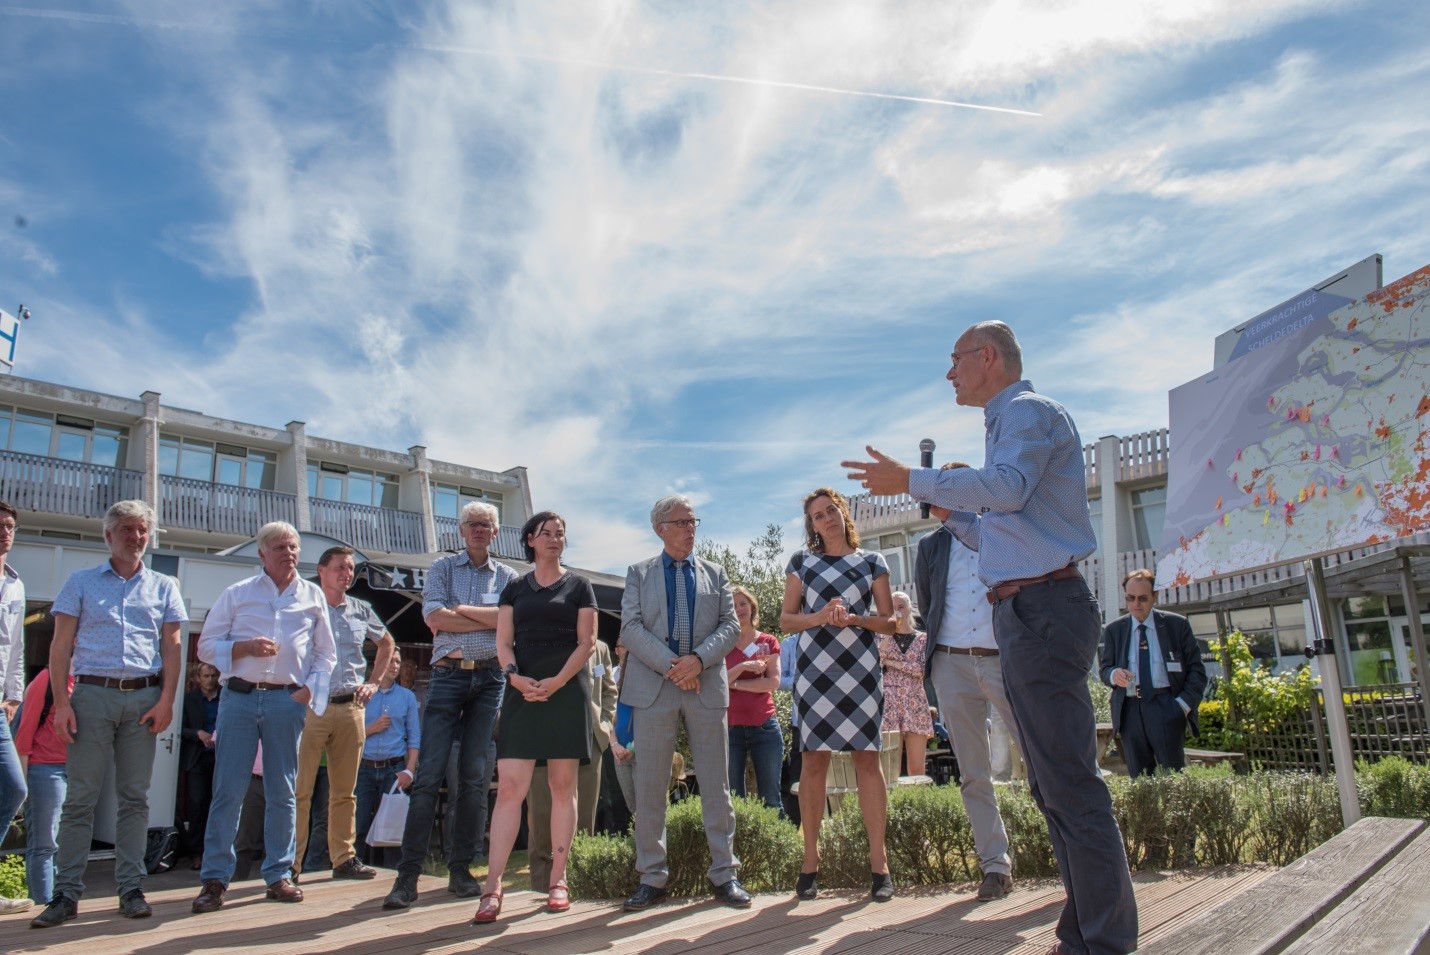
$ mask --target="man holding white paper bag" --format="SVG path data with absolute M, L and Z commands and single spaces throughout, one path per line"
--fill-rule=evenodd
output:
M 400 651 L 394 649 L 387 672 L 379 675 L 377 692 L 369 702 L 367 709 L 366 738 L 358 771 L 356 828 L 358 855 L 367 864 L 386 863 L 390 852 L 382 848 L 374 848 L 368 843 L 369 829 L 383 797 L 395 788 L 405 794 L 415 779 L 421 743 L 421 734 L 417 700 L 412 691 L 396 683 L 401 664 Z M 402 833 L 398 831 L 397 838 L 389 844 L 400 845 Z

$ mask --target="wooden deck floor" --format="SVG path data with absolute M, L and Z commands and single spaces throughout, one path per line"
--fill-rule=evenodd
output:
M 445 892 L 445 880 L 423 877 L 419 902 L 406 912 L 385 912 L 379 904 L 391 882 L 386 873 L 374 883 L 336 882 L 323 875 L 304 880 L 305 902 L 290 906 L 265 901 L 260 882 L 236 884 L 222 912 L 194 917 L 189 908 L 198 886 L 174 872 L 146 889 L 155 917 L 141 922 L 119 919 L 112 896 L 82 900 L 79 918 L 56 929 L 29 930 L 30 913 L 0 917 L 0 953 L 64 952 L 76 955 L 266 953 L 329 953 L 333 955 L 395 955 L 478 951 L 502 955 L 575 955 L 592 952 L 619 955 L 721 955 L 737 953 L 867 953 L 871 955 L 986 955 L 1044 953 L 1051 944 L 1064 893 L 1054 880 L 1020 880 L 1014 894 L 995 903 L 977 904 L 973 886 L 906 889 L 890 904 L 872 904 L 862 892 L 827 892 L 817 901 L 796 903 L 790 895 L 758 895 L 750 911 L 731 910 L 706 899 L 674 902 L 637 914 L 626 914 L 610 903 L 575 903 L 569 913 L 551 916 L 539 908 L 545 897 L 528 892 L 509 892 L 502 920 L 492 927 L 471 925 L 475 901 L 458 901 Z M 1144 943 L 1176 930 L 1197 913 L 1251 887 L 1276 870 L 1250 866 L 1187 872 L 1134 874 Z

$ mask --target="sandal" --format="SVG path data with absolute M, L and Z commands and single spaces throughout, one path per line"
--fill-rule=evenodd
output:
M 472 921 L 478 924 L 491 923 L 496 921 L 501 912 L 503 895 L 499 888 L 496 892 L 486 893 L 481 896 L 480 903 Z
M 796 883 L 795 893 L 798 898 L 805 900 L 811 900 L 817 898 L 817 885 L 818 871 L 809 873 L 801 872 Z
M 569 890 L 566 882 L 563 878 L 549 887 L 549 893 L 546 907 L 549 912 L 557 913 L 568 911 L 570 907 Z

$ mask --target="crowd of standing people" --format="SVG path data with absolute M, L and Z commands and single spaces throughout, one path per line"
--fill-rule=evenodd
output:
M 931 683 L 954 749 L 983 876 L 977 898 L 988 902 L 1013 890 L 1013 860 L 992 787 L 1000 759 L 988 719 L 1017 737 L 1033 798 L 1044 813 L 1067 895 L 1054 952 L 1122 953 L 1136 948 L 1137 914 L 1121 838 L 1096 761 L 1094 715 L 1086 681 L 1103 642 L 1102 677 L 1124 697 L 1138 765 L 1176 765 L 1177 714 L 1192 721 L 1205 679 L 1176 617 L 1151 612 L 1151 579 L 1134 575 L 1125 583 L 1135 623 L 1102 632 L 1098 607 L 1076 565 L 1094 551 L 1078 432 L 1066 410 L 1022 379 L 1021 348 L 1006 324 L 984 321 L 957 339 L 947 376 L 960 404 L 984 409 L 985 464 L 912 469 L 869 447 L 870 460 L 842 463 L 867 491 L 926 502 L 941 526 L 920 543 L 914 577 L 924 630 L 915 629 L 914 600 L 892 589 L 884 557 L 863 547 L 845 496 L 822 486 L 803 498 L 804 544 L 789 560 L 779 616 L 784 642 L 759 630 L 758 600 L 694 550 L 700 519 L 690 498 L 666 495 L 649 512 L 661 552 L 628 568 L 615 659 L 599 639 L 592 582 L 563 565 L 567 522 L 552 510 L 532 515 L 520 533 L 530 571 L 522 576 L 490 554 L 499 516 L 489 504 L 469 503 L 461 514 L 462 551 L 438 558 L 427 573 L 421 609 L 433 635 L 429 681 L 419 720 L 410 666 L 372 607 L 348 594 L 355 575 L 353 550 L 336 546 L 320 557 L 317 584 L 299 576 L 300 534 L 280 521 L 258 531 L 259 573 L 226 589 L 206 616 L 197 644 L 197 685 L 182 697 L 182 767 L 200 892 L 191 905 L 197 915 L 223 908 L 241 848 L 260 842 L 267 899 L 301 903 L 311 827 L 326 803 L 326 861 L 334 878 L 373 880 L 380 860 L 397 868 L 382 907 L 401 910 L 415 902 L 444 780 L 449 786 L 448 892 L 478 901 L 475 923 L 501 918 L 505 871 L 527 808 L 534 884 L 553 913 L 570 907 L 566 871 L 575 831 L 591 829 L 602 754 L 608 751 L 634 818 L 635 888 L 623 908 L 641 911 L 667 898 L 666 814 L 678 723 L 683 722 L 697 769 L 712 893 L 732 908 L 752 904 L 739 879 L 732 794 L 745 796 L 748 765 L 763 803 L 781 807 L 780 765 L 785 743 L 772 692 L 793 692 L 792 744 L 801 765 L 798 810 L 805 848 L 794 894 L 805 900 L 819 895 L 819 832 L 832 757 L 848 753 L 868 841 L 869 897 L 884 902 L 896 894 L 885 843 L 887 785 L 880 757 L 886 733 L 898 738 L 910 773 L 920 774 L 933 726 L 924 684 Z M 121 915 L 142 919 L 147 798 L 156 740 L 176 713 L 186 610 L 176 582 L 143 563 L 156 517 L 144 501 L 123 501 L 104 517 L 108 561 L 70 576 L 53 605 L 55 633 L 47 668 L 22 688 L 23 582 L 5 562 L 19 513 L 0 503 L 0 656 L 6 720 L 0 720 L 0 815 L 9 820 L 29 793 L 27 863 L 38 929 L 76 918 L 102 779 L 113 770 L 116 796 L 115 873 Z M 381 794 L 396 789 L 410 794 L 402 845 L 381 858 L 362 844 Z M 471 873 L 484 836 L 493 757 L 498 781 L 485 883 Z M 12 742 L 7 722 L 24 697 L 24 717 Z

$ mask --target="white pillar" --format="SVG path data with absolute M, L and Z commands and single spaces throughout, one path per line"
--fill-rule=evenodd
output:
M 295 517 L 297 529 L 301 532 L 311 531 L 311 517 L 308 493 L 305 422 L 291 421 L 285 426 L 292 439 L 295 497 Z

